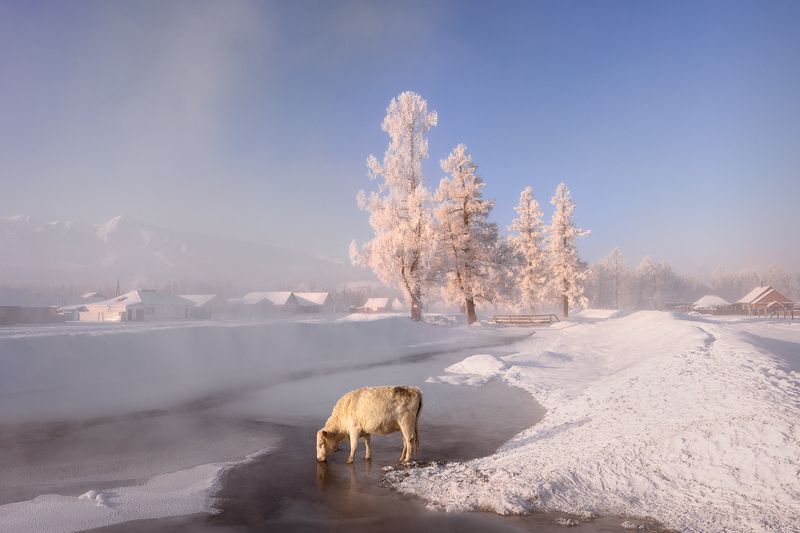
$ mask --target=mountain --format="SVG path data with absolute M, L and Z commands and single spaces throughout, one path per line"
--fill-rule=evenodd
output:
M 279 247 L 174 231 L 122 216 L 94 225 L 59 221 L 40 223 L 26 216 L 0 218 L 0 284 L 100 284 L 119 280 L 123 286 L 143 286 L 169 282 L 213 282 L 253 288 L 326 287 L 373 277 L 367 271 L 339 262 Z

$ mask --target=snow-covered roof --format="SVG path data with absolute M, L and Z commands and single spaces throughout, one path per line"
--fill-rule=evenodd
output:
M 265 301 L 265 300 L 275 305 L 285 305 L 294 300 L 292 291 L 285 291 L 269 292 L 257 291 L 255 292 L 250 292 L 242 297 L 242 303 L 250 305 L 254 305 Z
M 193 294 L 191 295 L 180 295 L 180 297 L 184 298 L 193 302 L 196 307 L 201 307 L 205 305 L 215 298 L 217 296 L 214 294 Z
M 727 306 L 731 304 L 724 299 L 718 296 L 714 295 L 705 295 L 694 303 L 694 307 L 701 308 L 705 308 Z
M 773 288 L 766 286 L 761 286 L 755 288 L 742 298 L 735 303 L 751 304 L 752 303 L 767 292 Z
M 62 306 L 58 308 L 61 312 L 68 311 L 85 310 L 87 304 L 83 303 L 85 304 L 75 304 Z
M 384 297 L 380 298 L 372 297 L 374 298 L 370 298 L 365 302 L 363 307 L 368 308 L 384 308 L 388 307 L 389 303 L 389 298 Z
M 90 292 L 87 292 L 82 295 L 81 298 L 86 299 L 105 299 L 105 296 L 98 291 L 94 291 Z
M 49 307 L 54 305 L 53 299 L 33 292 L 27 289 L 19 288 L 0 288 L 0 306 L 41 307 Z
M 99 303 L 109 305 L 113 305 L 119 303 L 123 303 L 127 305 L 139 304 L 148 305 L 194 305 L 194 302 L 177 295 L 160 291 L 145 289 L 137 289 Z
M 297 299 L 299 304 L 301 307 L 316 306 L 321 306 L 326 304 L 330 299 L 328 292 L 295 292 L 294 294 Z

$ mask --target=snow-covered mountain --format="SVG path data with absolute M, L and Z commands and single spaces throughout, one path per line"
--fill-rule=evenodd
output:
M 27 216 L 0 217 L 0 284 L 33 283 L 59 284 L 64 283 L 99 283 L 117 280 L 131 286 L 175 281 L 190 282 L 218 282 L 257 287 L 305 284 L 317 286 L 330 286 L 371 276 L 363 270 L 344 263 L 274 246 L 178 232 L 121 216 L 96 225 L 57 221 L 42 223 Z

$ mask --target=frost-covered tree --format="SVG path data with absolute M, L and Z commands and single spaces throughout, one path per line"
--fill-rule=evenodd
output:
M 642 260 L 635 270 L 636 304 L 636 308 L 654 308 L 654 299 L 657 289 L 656 285 L 658 272 L 656 263 L 648 254 Z
M 615 309 L 620 309 L 620 296 L 623 290 L 627 275 L 627 269 L 623 255 L 619 248 L 615 247 L 611 252 L 602 262 L 609 275 L 609 279 L 613 290 L 613 300 Z
M 369 221 L 375 233 L 374 237 L 360 249 L 353 241 L 349 247 L 354 263 L 370 267 L 383 282 L 400 289 L 411 308 L 411 319 L 420 320 L 422 315 L 422 295 L 435 248 L 429 192 L 425 185 L 422 170 L 422 160 L 428 157 L 428 144 L 425 134 L 437 124 L 437 112 L 429 112 L 427 103 L 418 93 L 404 92 L 391 100 L 381 127 L 391 138 L 381 164 L 373 155 L 367 161 L 371 179 L 381 178 L 378 191 L 367 194 L 361 191 L 358 196 L 359 206 L 369 213 Z
M 564 183 L 560 183 L 551 201 L 554 211 L 548 231 L 549 257 L 549 266 L 550 274 L 549 279 L 550 293 L 561 298 L 563 317 L 568 317 L 570 302 L 585 307 L 587 300 L 584 295 L 584 284 L 588 274 L 587 269 L 582 267 L 577 251 L 576 242 L 577 238 L 589 234 L 589 231 L 578 228 L 573 221 L 573 216 L 575 205 L 571 198 L 570 192 Z
M 463 304 L 470 324 L 477 321 L 475 306 L 478 300 L 493 302 L 496 295 L 496 279 L 498 275 L 497 253 L 497 225 L 488 221 L 488 216 L 494 204 L 493 200 L 483 199 L 484 182 L 477 173 L 478 168 L 463 144 L 458 144 L 446 159 L 440 162 L 442 170 L 450 176 L 441 179 L 435 198 L 438 204 L 435 214 L 439 234 L 440 256 L 444 276 L 443 297 L 447 302 Z
M 535 305 L 544 298 L 547 284 L 547 257 L 544 247 L 544 232 L 543 217 L 539 202 L 534 198 L 533 188 L 528 186 L 521 192 L 518 204 L 515 208 L 517 216 L 509 227 L 510 234 L 508 238 L 508 243 L 515 256 L 514 266 L 517 289 L 517 297 L 513 303 L 514 308 L 518 310 L 526 309 L 535 314 Z

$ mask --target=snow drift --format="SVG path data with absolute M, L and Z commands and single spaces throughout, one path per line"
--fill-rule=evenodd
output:
M 505 368 L 468 358 L 461 369 L 451 367 L 447 382 L 466 382 L 481 374 L 497 375 L 508 383 L 526 389 L 549 410 L 542 422 L 515 437 L 492 456 L 463 463 L 419 469 L 388 475 L 399 490 L 420 496 L 438 508 L 457 511 L 485 509 L 504 514 L 546 510 L 652 517 L 669 527 L 695 531 L 795 531 L 800 521 L 800 375 L 787 357 L 800 358 L 800 324 L 760 325 L 733 320 L 694 320 L 660 312 L 643 312 L 593 323 L 567 323 L 519 344 L 519 353 L 504 358 Z

